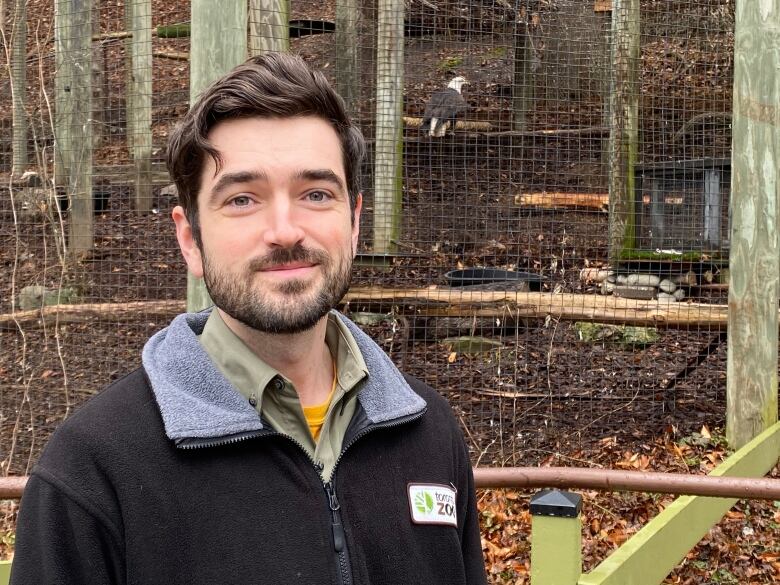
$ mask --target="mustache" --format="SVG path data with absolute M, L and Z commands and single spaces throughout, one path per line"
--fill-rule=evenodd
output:
M 300 244 L 297 244 L 290 248 L 281 248 L 275 249 L 263 256 L 255 258 L 250 261 L 248 266 L 251 271 L 261 271 L 273 266 L 298 262 L 327 265 L 330 261 L 330 257 L 325 252 L 318 250 L 309 249 Z

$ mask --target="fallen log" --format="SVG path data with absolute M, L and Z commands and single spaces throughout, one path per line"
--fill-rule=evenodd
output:
M 552 317 L 567 320 L 577 320 L 661 327 L 726 329 L 729 306 L 722 304 L 682 303 L 666 303 L 653 300 L 639 300 L 610 296 L 563 293 L 507 291 L 463 291 L 453 288 L 394 289 L 377 287 L 354 287 L 348 292 L 341 304 L 348 303 L 353 310 L 383 312 L 392 311 L 425 317 L 489 317 L 511 319 Z M 182 300 L 49 306 L 40 309 L 0 315 L 0 329 L 16 329 L 16 322 L 23 326 L 39 326 L 43 324 L 93 322 L 97 320 L 123 321 L 172 316 L 184 310 L 186 303 Z
M 352 288 L 344 300 L 356 309 L 370 306 L 374 310 L 387 310 L 394 307 L 402 313 L 407 312 L 426 317 L 453 317 L 457 316 L 490 317 L 510 319 L 555 317 L 566 320 L 577 320 L 673 328 L 694 328 L 723 329 L 727 326 L 728 305 L 692 303 L 665 303 L 654 300 L 637 300 L 610 296 L 563 293 L 504 291 L 460 291 L 456 288 L 420 289 L 398 289 L 374 287 Z
M 47 306 L 42 308 L 0 315 L 0 330 L 12 330 L 18 327 L 52 326 L 56 324 L 74 323 L 93 323 L 97 321 L 134 321 L 158 317 L 170 318 L 186 309 L 186 302 L 182 300 L 167 300 L 163 301 L 142 301 L 122 303 L 92 303 L 88 304 Z
M 456 130 L 479 131 L 487 132 L 493 129 L 492 125 L 488 122 L 480 121 L 471 121 L 457 120 L 455 128 Z M 419 128 L 422 124 L 423 118 L 409 117 L 404 116 L 403 119 L 405 125 L 411 127 Z
M 514 204 L 520 206 L 548 209 L 563 208 L 575 208 L 596 209 L 600 211 L 608 211 L 609 203 L 609 199 L 608 194 L 604 193 L 594 194 L 588 193 L 542 192 L 540 193 L 522 193 L 514 196 Z
M 152 56 L 157 57 L 164 58 L 174 60 L 185 61 L 189 61 L 189 52 L 158 51 L 152 51 Z

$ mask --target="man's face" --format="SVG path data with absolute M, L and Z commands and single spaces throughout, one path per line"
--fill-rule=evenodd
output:
M 273 333 L 295 333 L 312 328 L 346 293 L 357 243 L 361 202 L 359 197 L 352 221 L 340 142 L 337 134 L 327 122 L 316 116 L 280 119 L 254 118 L 225 121 L 214 127 L 207 138 L 221 154 L 223 164 L 217 174 L 215 162 L 209 158 L 203 168 L 198 203 L 202 248 L 195 244 L 190 225 L 179 206 L 173 213 L 180 245 L 191 272 L 204 278 L 207 289 L 216 306 L 235 319 L 256 330 Z

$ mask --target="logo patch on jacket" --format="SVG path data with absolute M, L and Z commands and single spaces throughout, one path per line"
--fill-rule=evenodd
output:
M 456 496 L 456 491 L 452 486 L 437 484 L 410 484 L 408 486 L 408 495 L 412 521 L 417 524 L 439 524 L 457 527 Z

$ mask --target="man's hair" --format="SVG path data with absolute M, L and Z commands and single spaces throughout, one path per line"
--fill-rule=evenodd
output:
M 324 119 L 333 127 L 340 140 L 350 206 L 353 211 L 360 188 L 360 166 L 365 153 L 365 141 L 361 132 L 351 121 L 342 99 L 335 91 L 321 72 L 311 69 L 300 57 L 283 53 L 270 53 L 252 58 L 238 66 L 206 89 L 172 132 L 168 144 L 166 161 L 168 170 L 177 188 L 179 200 L 192 227 L 196 241 L 200 245 L 200 232 L 197 211 L 197 199 L 205 157 L 210 155 L 219 170 L 222 164 L 220 154 L 207 139 L 209 131 L 224 120 L 259 117 L 264 118 L 289 118 L 303 116 L 314 116 Z

